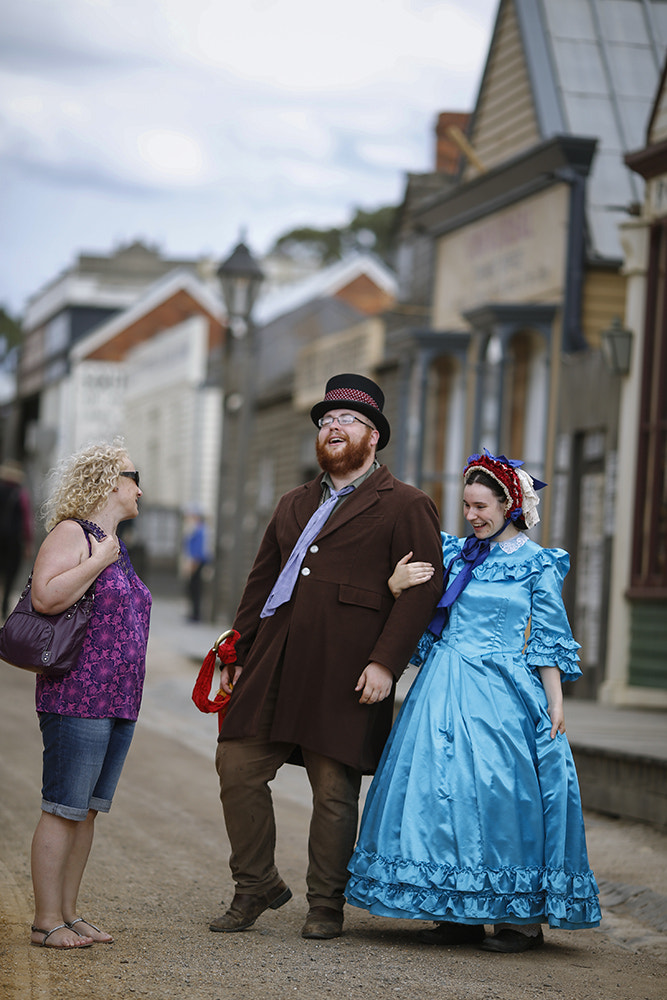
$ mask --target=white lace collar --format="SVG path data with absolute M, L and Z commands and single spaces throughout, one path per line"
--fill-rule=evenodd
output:
M 511 554 L 517 551 L 526 543 L 528 539 L 526 533 L 519 533 L 519 534 L 507 540 L 498 542 L 491 542 L 492 547 L 493 546 L 499 545 L 504 552 L 508 554 Z

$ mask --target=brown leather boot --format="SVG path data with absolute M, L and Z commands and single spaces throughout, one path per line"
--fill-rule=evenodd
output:
M 268 908 L 277 909 L 286 903 L 292 896 L 291 891 L 282 880 L 275 887 L 263 894 L 249 894 L 236 892 L 231 905 L 226 913 L 209 924 L 209 930 L 216 932 L 235 932 L 244 930 L 252 926 L 259 915 Z
M 310 939 L 328 939 L 342 936 L 343 912 L 326 906 L 315 906 L 310 909 L 302 929 L 302 937 Z

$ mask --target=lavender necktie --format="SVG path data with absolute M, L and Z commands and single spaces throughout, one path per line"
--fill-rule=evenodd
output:
M 331 491 L 330 497 L 320 505 L 308 521 L 278 577 L 270 594 L 260 614 L 260 619 L 272 616 L 277 608 L 288 601 L 291 597 L 301 565 L 309 545 L 317 536 L 333 510 L 339 498 L 351 492 L 356 487 L 349 485 L 344 487 L 339 491 Z

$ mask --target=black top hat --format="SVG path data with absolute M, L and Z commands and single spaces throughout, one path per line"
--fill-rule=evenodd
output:
M 377 384 L 370 379 L 360 375 L 347 373 L 334 376 L 327 381 L 324 400 L 314 405 L 311 411 L 311 418 L 316 425 L 321 417 L 331 409 L 348 409 L 360 412 L 370 419 L 379 432 L 378 451 L 386 446 L 390 437 L 390 426 L 382 411 L 384 404 L 384 394 Z

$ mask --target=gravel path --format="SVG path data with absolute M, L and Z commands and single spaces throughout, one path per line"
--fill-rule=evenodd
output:
M 3 667 L 3 702 L 0 712 L 0 908 L 3 932 L 0 947 L 0 997 L 15 1000 L 142 997 L 152 1000 L 253 1000 L 385 998 L 395 995 L 413 1000 L 520 1000 L 549 997 L 560 1000 L 664 1000 L 667 971 L 667 836 L 652 828 L 593 815 L 586 817 L 591 861 L 603 889 L 604 924 L 600 930 L 581 932 L 546 931 L 546 948 L 518 956 L 497 956 L 468 948 L 436 949 L 415 942 L 415 922 L 383 920 L 348 907 L 344 937 L 329 942 L 304 941 L 299 934 L 306 910 L 304 875 L 308 815 L 306 777 L 297 769 L 285 769 L 275 792 L 279 834 L 278 864 L 295 897 L 279 911 L 266 911 L 251 930 L 235 935 L 211 934 L 206 925 L 232 898 L 213 756 L 214 720 L 182 712 L 182 691 L 190 691 L 194 678 L 152 646 L 152 668 L 145 709 L 111 814 L 101 818 L 80 901 L 82 913 L 115 935 L 115 944 L 69 953 L 28 947 L 32 903 L 28 851 L 39 808 L 40 739 L 33 712 L 32 678 Z

